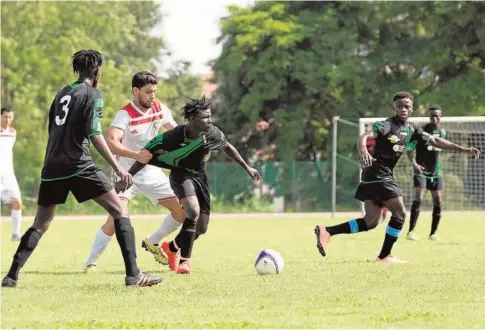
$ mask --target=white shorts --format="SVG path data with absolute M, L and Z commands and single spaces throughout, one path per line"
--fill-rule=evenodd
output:
M 172 199 L 176 199 L 175 194 L 170 185 L 170 182 L 168 178 L 164 173 L 160 171 L 159 173 L 151 173 L 148 175 L 143 175 L 139 177 L 135 176 L 133 179 L 133 185 L 127 190 L 118 194 L 121 199 L 132 200 L 138 194 L 136 193 L 141 193 L 152 202 L 153 206 L 159 204 L 159 202 L 168 200 Z
M 13 176 L 6 176 L 0 177 L 0 200 L 5 203 L 10 203 L 13 201 L 11 200 L 21 201 L 21 195 L 18 183 L 16 178 L 14 174 Z

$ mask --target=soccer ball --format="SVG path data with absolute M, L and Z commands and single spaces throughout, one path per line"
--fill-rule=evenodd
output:
M 275 275 L 281 273 L 284 267 L 284 260 L 280 253 L 274 250 L 270 249 L 263 249 L 258 255 L 255 262 L 255 268 L 258 274 L 263 275 Z

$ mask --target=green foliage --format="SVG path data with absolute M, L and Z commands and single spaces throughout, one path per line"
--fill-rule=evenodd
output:
M 218 93 L 218 115 L 220 126 L 230 132 L 229 137 L 235 144 L 252 152 L 261 151 L 257 156 L 261 159 L 290 160 L 316 160 L 329 158 L 330 118 L 336 115 L 347 118 L 390 115 L 391 95 L 400 90 L 409 90 L 416 95 L 415 108 L 435 103 L 443 105 L 446 115 L 485 115 L 485 94 L 481 92 L 485 79 L 485 22 L 482 18 L 485 13 L 485 4 L 479 2 L 258 2 L 251 8 L 230 7 L 230 16 L 221 20 L 222 35 L 219 39 L 223 47 L 222 55 L 213 64 L 220 86 Z M 262 120 L 270 124 L 267 129 L 258 129 L 255 123 Z M 272 144 L 274 151 L 269 153 L 264 150 Z
M 93 48 L 100 51 L 104 58 L 100 88 L 104 95 L 103 125 L 105 132 L 111 122 L 116 111 L 131 98 L 131 77 L 137 71 L 148 70 L 156 73 L 156 62 L 162 54 L 167 52 L 162 37 L 152 35 L 152 28 L 161 22 L 162 17 L 159 5 L 153 1 L 111 2 L 92 1 L 58 2 L 3 2 L 1 8 L 1 33 L 2 71 L 1 104 L 12 104 L 16 117 L 14 124 L 19 134 L 14 151 L 15 169 L 26 205 L 31 208 L 35 203 L 47 138 L 47 115 L 54 95 L 64 86 L 78 79 L 72 72 L 71 56 L 75 51 L 85 48 Z M 178 113 L 185 96 L 197 96 L 201 94 L 201 80 L 189 73 L 189 63 L 181 63 L 171 69 L 165 77 L 160 80 L 157 97 Z M 97 153 L 92 152 L 96 162 L 102 169 L 107 170 L 108 166 Z M 84 204 L 76 208 L 80 212 L 89 212 Z

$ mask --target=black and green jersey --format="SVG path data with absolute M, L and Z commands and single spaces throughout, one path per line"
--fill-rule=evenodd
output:
M 392 117 L 374 124 L 373 131 L 377 133 L 376 142 L 371 155 L 377 160 L 369 167 L 364 168 L 362 174 L 361 179 L 362 183 L 369 183 L 379 181 L 385 181 L 393 179 L 393 170 L 398 161 L 409 144 L 414 141 L 423 141 L 424 144 L 428 141 L 429 135 L 423 131 L 422 127 L 418 127 L 412 123 L 400 123 L 396 117 Z
M 192 140 L 187 138 L 188 125 L 179 125 L 173 129 L 165 132 L 157 136 L 146 144 L 144 148 L 151 152 L 153 156 L 149 164 L 159 167 L 166 168 L 176 171 L 182 171 L 196 174 L 203 173 L 206 161 L 209 157 L 211 150 L 219 150 L 225 147 L 227 142 L 223 133 L 216 126 L 212 126 L 208 132 Z
M 416 154 L 415 158 L 417 163 L 425 168 L 423 174 L 415 173 L 417 175 L 423 175 L 427 177 L 439 177 L 441 173 L 440 157 L 441 149 L 428 145 L 422 141 L 419 140 L 412 143 L 409 147 L 409 151 L 411 152 L 415 150 Z M 433 136 L 442 138 L 446 138 L 446 132 L 444 129 L 436 128 L 431 124 L 428 123 L 422 127 L 424 131 Z
M 88 137 L 98 134 L 102 134 L 101 125 L 102 111 L 104 103 L 102 93 L 98 90 L 82 82 L 79 81 L 63 88 L 56 96 L 51 106 L 49 114 L 49 135 L 44 163 L 41 176 L 42 181 L 49 181 L 63 179 L 71 177 L 94 165 L 89 148 L 90 142 Z

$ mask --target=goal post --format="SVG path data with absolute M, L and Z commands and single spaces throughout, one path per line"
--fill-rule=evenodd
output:
M 444 208 L 448 210 L 472 210 L 485 209 L 485 155 L 477 160 L 466 154 L 444 150 L 440 157 L 444 187 L 442 197 Z M 387 118 L 360 118 L 356 127 L 352 121 L 344 121 L 335 116 L 334 121 L 332 163 L 332 215 L 341 207 L 338 200 L 339 187 L 342 179 L 338 176 L 342 165 L 338 162 L 343 153 L 350 156 L 351 160 L 358 164 L 357 137 L 364 133 L 367 124 L 373 125 L 375 122 L 384 120 Z M 442 116 L 440 125 L 447 133 L 447 139 L 463 146 L 473 146 L 485 153 L 485 116 Z M 414 197 L 413 176 L 413 169 L 407 157 L 403 154 L 394 171 L 394 175 L 402 190 L 405 204 L 409 207 Z M 408 120 L 422 126 L 430 121 L 429 117 L 412 117 Z M 426 193 L 421 207 L 430 209 L 432 205 L 430 194 Z M 357 166 L 359 174 L 353 189 L 354 193 L 360 179 L 361 167 Z M 356 132 L 342 131 L 342 126 L 348 126 L 354 128 Z M 353 147 L 343 140 L 354 138 Z M 360 209 L 363 213 L 363 203 L 360 203 Z

